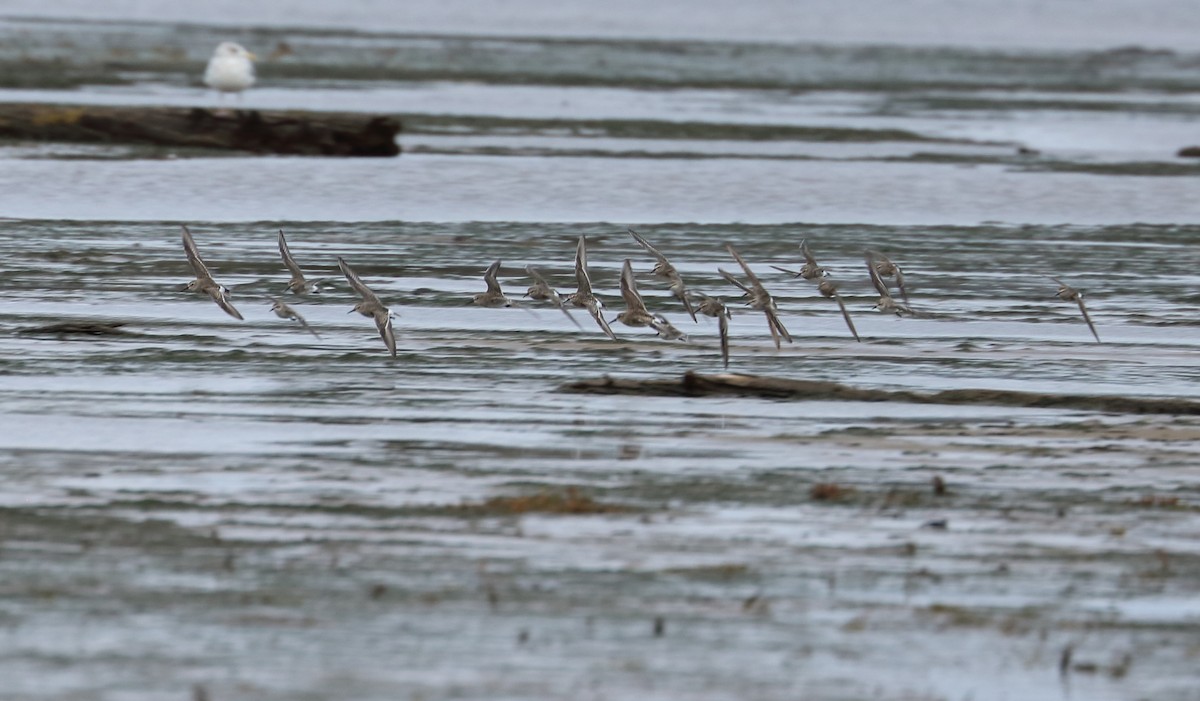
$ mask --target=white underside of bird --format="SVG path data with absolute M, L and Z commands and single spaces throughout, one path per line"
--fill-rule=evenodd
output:
M 255 72 L 252 60 L 254 56 L 239 45 L 227 42 L 220 45 L 208 63 L 204 76 L 204 81 L 209 87 L 222 92 L 241 92 L 255 83 Z

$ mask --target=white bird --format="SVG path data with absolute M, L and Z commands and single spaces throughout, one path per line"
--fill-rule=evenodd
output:
M 223 42 L 215 50 L 207 65 L 203 81 L 210 87 L 222 93 L 240 93 L 254 84 L 255 74 L 253 62 L 257 57 L 239 44 L 232 42 Z

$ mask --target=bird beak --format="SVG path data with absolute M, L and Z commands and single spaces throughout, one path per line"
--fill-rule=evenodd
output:
M 181 292 L 188 291 L 190 283 L 186 284 L 176 287 L 176 291 Z
M 247 57 L 252 61 L 257 61 L 258 59 L 257 55 L 252 52 L 247 52 Z

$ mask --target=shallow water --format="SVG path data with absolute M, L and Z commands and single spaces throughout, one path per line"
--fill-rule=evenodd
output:
M 390 160 L 254 158 L 89 145 L 7 144 L 0 153 L 0 238 L 7 290 L 0 303 L 0 670 L 9 699 L 184 699 L 197 684 L 213 699 L 446 698 L 1196 699 L 1200 422 L 1188 417 L 973 405 L 576 395 L 557 391 L 566 381 L 604 376 L 655 378 L 722 371 L 714 322 L 691 323 L 624 228 L 632 224 L 670 257 L 692 288 L 723 296 L 733 309 L 731 371 L 887 389 L 985 389 L 1192 399 L 1200 392 L 1195 245 L 1200 226 L 1193 165 L 1172 155 L 1198 121 L 1188 54 L 1107 56 L 1122 68 L 1081 82 L 1085 52 L 998 52 L 880 49 L 880 53 L 797 46 L 689 42 L 569 42 L 441 37 L 396 40 L 403 50 L 431 61 L 454 46 L 473 78 L 382 76 L 346 49 L 392 38 L 261 29 L 263 45 L 293 40 L 299 64 L 245 97 L 245 105 L 400 112 L 406 155 Z M 0 100 L 210 104 L 188 73 L 219 28 L 10 22 L 39 62 L 69 51 L 112 62 L 107 36 L 123 41 L 122 84 L 0 89 Z M 530 263 L 569 292 L 576 239 L 587 235 L 592 283 L 616 316 L 620 265 L 631 258 L 647 303 L 692 336 L 684 344 L 618 325 L 612 342 L 578 309 L 579 329 L 551 306 L 483 310 L 466 304 L 495 258 L 505 292 L 518 298 Z M 716 269 L 738 270 L 722 246 L 732 241 L 775 296 L 795 342 L 775 350 L 762 315 L 742 307 Z M 286 284 L 274 237 L 282 226 L 302 267 L 334 288 L 292 302 L 321 338 L 270 314 L 267 299 Z M 915 318 L 879 314 L 862 259 L 866 247 L 883 250 L 904 267 Z M 390 359 L 370 320 L 346 313 L 356 301 L 335 264 L 342 255 L 396 313 L 399 358 Z M 187 222 L 216 278 L 233 289 L 244 323 L 179 287 L 191 278 L 178 235 Z M 854 342 L 833 303 L 770 265 L 798 268 L 802 238 L 833 273 L 864 342 Z M 27 331 L 58 321 L 123 323 L 120 334 L 77 337 Z M 596 514 L 523 512 L 520 499 L 580 495 Z M 1103 343 L 1095 343 L 1074 304 L 1057 300 L 1051 274 L 1082 289 Z M 774 51 L 790 74 L 819 75 L 820 90 L 789 92 L 760 58 Z M 548 52 L 569 66 L 607 57 L 573 78 L 528 67 L 527 52 Z M 1039 82 L 1009 91 L 1022 60 L 1038 65 Z M 146 58 L 175 37 L 195 55 Z

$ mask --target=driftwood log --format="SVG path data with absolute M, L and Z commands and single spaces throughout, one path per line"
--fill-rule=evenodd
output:
M 255 153 L 342 156 L 397 156 L 401 151 L 395 139 L 401 125 L 395 118 L 357 114 L 299 111 L 215 110 L 192 108 L 91 106 L 14 103 L 0 105 L 0 138 L 16 140 L 120 144 L 241 151 Z
M 1001 390 L 975 389 L 952 390 L 930 393 L 856 388 L 833 382 L 811 381 L 738 374 L 703 375 L 689 372 L 679 378 L 649 379 L 624 379 L 607 377 L 573 382 L 562 385 L 557 390 L 568 393 L 621 394 L 651 396 L 745 396 L 775 399 L 803 400 L 922 403 L 929 404 L 1003 406 L 1067 409 L 1133 414 L 1200 415 L 1200 402 L 1183 399 L 1130 397 L 1098 395 L 1067 395 Z
M 1192 146 L 1183 148 L 1177 152 L 1177 157 L 1185 157 L 1200 158 L 1200 146 Z

